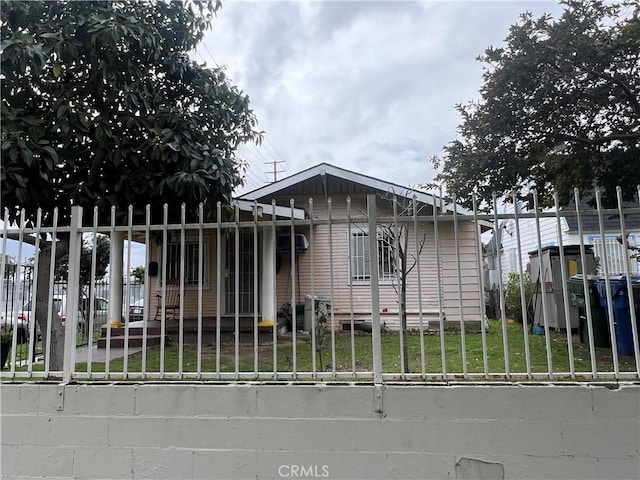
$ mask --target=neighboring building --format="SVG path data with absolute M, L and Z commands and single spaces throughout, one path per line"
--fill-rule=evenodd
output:
M 204 268 L 203 315 L 207 321 L 216 319 L 218 290 L 217 281 L 220 277 L 220 313 L 228 320 L 233 318 L 237 308 L 244 327 L 253 325 L 256 304 L 259 321 L 275 321 L 280 306 L 288 302 L 303 304 L 308 295 L 331 296 L 336 326 L 350 322 L 352 312 L 356 320 L 371 319 L 371 297 L 369 249 L 369 227 L 366 220 L 368 194 L 377 194 L 377 215 L 388 219 L 392 214 L 390 192 L 406 199 L 416 198 L 421 220 L 418 224 L 418 244 L 424 243 L 421 249 L 416 245 L 413 223 L 407 223 L 408 253 L 420 252 L 420 292 L 418 288 L 418 269 L 414 268 L 408 276 L 407 309 L 409 327 L 415 328 L 419 325 L 420 299 L 424 323 L 440 319 L 440 304 L 448 322 L 459 322 L 461 304 L 464 309 L 464 321 L 480 322 L 483 307 L 479 292 L 479 275 L 476 257 L 477 244 L 475 224 L 467 220 L 457 222 L 460 259 L 456 255 L 453 221 L 438 221 L 439 260 L 435 253 L 433 209 L 453 216 L 451 207 L 435 196 L 326 164 L 321 164 L 238 197 L 241 222 L 254 220 L 253 207 L 257 205 L 259 218 L 255 229 L 247 224 L 237 229 L 239 236 L 236 243 L 235 229 L 229 223 L 221 232 L 220 254 L 217 248 L 218 238 L 216 229 L 205 231 L 203 244 Z M 377 226 L 380 286 L 379 302 L 383 321 L 392 328 L 398 325 L 398 299 L 393 245 L 386 238 L 384 223 Z M 186 235 L 184 318 L 196 318 L 198 311 L 198 235 L 194 232 Z M 177 235 L 167 249 L 167 279 L 179 277 L 180 242 Z M 159 292 L 163 268 L 159 268 L 157 278 L 150 281 L 151 299 Z M 162 250 L 154 244 L 150 249 L 151 258 L 162 264 Z M 296 254 L 291 256 L 291 233 L 294 222 Z M 438 301 L 438 273 L 442 289 L 442 304 Z M 347 221 L 347 200 L 349 196 L 351 222 Z M 458 286 L 458 267 L 464 281 Z M 276 236 L 272 232 L 276 221 Z
M 521 257 L 518 257 L 518 250 L 515 220 L 510 218 L 502 221 L 500 230 L 497 236 L 493 236 L 485 248 L 485 257 L 489 270 L 490 282 L 494 287 L 498 281 L 497 272 L 497 258 L 499 258 L 504 281 L 506 282 L 509 273 L 521 271 L 521 267 L 526 270 L 529 260 L 529 253 L 538 249 L 538 238 L 535 218 L 519 218 L 519 228 L 521 248 Z M 616 215 L 603 215 L 604 246 L 596 210 L 588 204 L 588 199 L 583 199 L 579 209 L 582 226 L 582 236 L 584 245 L 592 245 L 594 254 L 600 266 L 599 273 L 603 271 L 603 259 L 606 254 L 610 274 L 624 274 L 624 247 L 617 238 L 621 236 L 620 218 Z M 560 232 L 563 245 L 580 245 L 580 238 L 577 216 L 573 215 L 560 216 Z M 557 218 L 546 217 L 539 219 L 541 248 L 559 245 Z M 625 214 L 625 229 L 628 234 L 628 244 L 632 246 L 640 245 L 640 214 Z M 640 273 L 640 263 L 633 257 L 630 262 L 632 273 Z M 638 208 L 639 203 L 625 203 L 623 208 Z M 575 213 L 575 204 L 571 204 L 563 210 Z M 500 248 L 498 253 L 497 244 Z

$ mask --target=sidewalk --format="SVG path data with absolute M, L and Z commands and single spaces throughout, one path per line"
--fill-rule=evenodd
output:
M 76 347 L 76 363 L 88 362 L 89 356 L 89 351 L 91 351 L 91 363 L 105 363 L 107 350 L 106 348 L 98 349 L 96 343 L 90 347 L 86 346 Z M 110 360 L 125 357 L 125 348 L 111 348 L 109 351 L 109 356 Z M 127 350 L 128 355 L 130 355 L 142 351 L 142 347 L 129 347 Z

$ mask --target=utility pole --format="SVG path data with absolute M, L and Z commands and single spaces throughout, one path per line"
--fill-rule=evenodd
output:
M 264 162 L 265 165 L 272 165 L 274 170 L 265 172 L 267 174 L 273 174 L 273 183 L 277 182 L 277 174 L 280 173 L 284 173 L 284 170 L 278 170 L 278 164 L 283 163 L 285 162 L 282 160 L 275 160 L 268 162 Z

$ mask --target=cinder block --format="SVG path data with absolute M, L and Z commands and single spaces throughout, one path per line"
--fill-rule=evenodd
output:
M 177 417 L 175 416 L 189 417 L 195 415 L 195 403 L 197 386 L 186 384 L 177 384 L 155 385 L 141 384 L 136 387 L 135 398 L 135 414 L 143 416 L 166 416 Z
M 638 418 L 623 420 L 603 420 L 596 422 L 562 422 L 562 451 L 565 455 L 588 456 L 599 458 L 621 458 L 630 457 L 638 459 L 640 446 L 640 420 Z
M 115 447 L 103 448 L 88 448 L 75 448 L 73 451 L 73 478 L 102 478 L 133 479 L 133 451 L 129 448 L 119 448 Z
M 154 448 L 136 448 L 133 452 L 133 471 L 135 479 L 189 479 L 193 478 L 193 450 L 169 448 L 164 449 Z
M 528 454 L 542 456 L 560 456 L 562 451 L 562 444 L 561 421 L 549 421 L 526 420 L 518 421 L 502 421 L 498 420 L 492 423 L 492 430 L 490 442 L 484 451 L 491 454 Z
M 255 417 L 257 399 L 260 388 L 258 387 L 244 384 L 230 385 L 205 384 L 198 387 L 195 392 L 195 415 L 218 418 L 235 417 Z
M 498 385 L 476 386 L 457 386 L 418 385 L 414 386 L 389 386 L 384 389 L 383 397 L 385 418 L 410 419 L 451 419 L 455 420 L 464 419 L 518 419 L 523 418 L 524 413 L 520 402 L 509 401 L 505 400 L 518 395 L 521 388 L 517 385 L 509 386 Z
M 18 478 L 22 477 L 33 478 L 69 478 L 73 477 L 73 457 L 71 450 L 66 448 L 46 447 L 20 447 L 15 450 L 16 458 L 12 460 L 16 469 L 12 472 L 7 470 L 5 462 L 4 451 L 2 461 L 2 475 L 8 478 Z
M 590 457 L 554 456 L 544 456 L 528 455 L 524 451 L 522 455 L 504 457 L 500 456 L 496 456 L 491 459 L 504 464 L 505 472 L 505 479 L 531 478 L 544 479 L 588 480 L 593 479 L 606 479 L 613 478 L 608 475 L 600 476 L 596 469 L 598 460 Z
M 198 418 L 190 419 L 178 419 L 173 420 L 172 427 L 176 447 L 196 449 L 261 449 L 284 450 L 293 448 L 291 429 L 291 421 L 283 419 L 262 419 L 258 418 L 248 419 L 231 418 L 227 419 Z
M 3 441 L 0 447 L 0 457 L 1 461 L 0 474 L 0 478 L 4 478 L 8 479 L 17 477 L 19 467 L 20 453 L 20 449 L 25 447 L 9 445 L 4 442 L 4 434 L 3 437 Z
M 403 454 L 383 452 L 362 452 L 355 455 L 351 452 L 331 451 L 299 452 L 280 452 L 258 451 L 257 456 L 257 461 L 254 472 L 247 468 L 246 478 L 310 478 L 369 479 L 373 480 L 394 478 L 411 479 L 441 479 L 454 478 L 454 457 L 449 455 L 442 457 L 423 454 Z
M 0 411 L 3 415 L 6 414 L 33 413 L 37 410 L 37 396 L 32 395 L 31 398 L 32 405 L 21 405 L 20 398 L 22 391 L 22 385 L 18 384 L 12 384 L 4 383 L 0 385 Z
M 357 385 L 351 386 L 318 384 L 310 385 L 280 386 L 264 386 L 256 387 L 257 398 L 256 403 L 257 417 L 282 418 L 377 418 L 377 414 L 374 410 L 373 403 L 373 386 Z M 292 402 L 290 398 L 297 398 L 296 402 Z
M 591 386 L 592 400 L 593 420 L 623 419 L 628 417 L 628 412 L 634 412 L 634 419 L 640 419 L 640 385 L 636 384 L 631 385 L 627 384 L 623 384 L 615 389 L 610 389 L 603 386 Z
M 243 480 L 249 478 L 279 478 L 277 477 L 266 477 L 258 476 L 256 467 L 257 455 L 255 451 L 251 450 L 195 450 L 193 453 L 193 479 L 199 479 L 208 480 L 212 479 Z
M 524 418 L 535 421 L 560 420 L 572 421 L 577 420 L 592 420 L 592 390 L 589 385 L 575 384 L 568 385 L 527 385 L 520 388 L 520 400 L 524 414 Z
M 164 448 L 173 446 L 176 440 L 175 429 L 172 423 L 172 419 L 168 417 L 110 417 L 108 423 L 108 445 L 111 447 L 153 447 Z
M 38 387 L 37 399 L 38 397 L 37 412 L 39 413 L 48 414 L 52 413 L 59 414 L 64 411 L 59 408 L 64 408 L 64 387 L 56 384 L 40 384 Z
M 621 480 L 636 479 L 640 478 L 640 461 L 637 456 L 634 458 L 628 458 L 624 459 L 616 458 L 598 458 L 595 467 L 595 471 L 598 478 L 604 478 L 612 480 Z
M 9 415 L 3 413 L 0 417 L 0 428 L 2 445 L 29 446 L 35 446 L 37 442 L 37 417 L 34 415 Z
M 105 417 L 46 415 L 39 415 L 37 418 L 37 445 L 46 446 L 85 446 L 108 447 L 108 429 L 109 419 Z
M 90 415 L 131 416 L 135 414 L 135 400 L 136 386 L 130 385 L 108 384 L 95 385 L 91 384 L 81 384 L 77 386 L 76 396 L 77 395 L 76 409 L 78 415 Z M 69 411 L 65 404 L 65 412 Z

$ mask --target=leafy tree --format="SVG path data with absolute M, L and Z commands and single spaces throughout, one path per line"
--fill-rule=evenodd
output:
M 222 69 L 210 69 L 192 62 L 187 54 L 198 46 L 220 5 L 210 0 L 171 1 L 153 0 L 142 5 L 136 0 L 109 1 L 4 1 L 0 5 L 2 49 L 1 69 L 2 121 L 0 146 L 3 162 L 1 176 L 2 206 L 7 209 L 10 221 L 15 221 L 24 208 L 28 224 L 33 224 L 41 207 L 43 225 L 51 225 L 55 207 L 62 222 L 69 218 L 70 204 L 99 209 L 100 224 L 108 222 L 111 205 L 123 213 L 128 205 L 134 205 L 136 218 L 144 218 L 143 205 L 151 204 L 153 221 L 158 220 L 162 203 L 178 206 L 184 201 L 192 212 L 201 201 L 210 206 L 230 199 L 233 189 L 242 182 L 242 168 L 234 154 L 239 144 L 260 138 L 247 96 L 230 84 Z M 41 245 L 36 316 L 44 333 L 51 245 L 43 236 Z M 64 330 L 53 320 L 51 370 L 62 368 Z M 68 253 L 68 239 L 61 235 L 55 248 L 58 258 Z M 178 207 L 171 210 L 172 217 L 179 215 Z
M 110 247 L 110 241 L 108 237 L 103 235 L 98 235 L 96 239 L 96 263 L 95 280 L 101 280 L 106 274 L 109 263 Z M 93 241 L 85 241 L 83 244 L 80 259 L 80 286 L 88 286 L 91 282 L 91 273 L 93 250 Z M 56 266 L 54 274 L 57 279 L 66 280 L 68 273 L 68 255 L 65 255 L 56 262 Z
M 436 180 L 443 182 L 448 190 L 470 205 L 472 191 L 476 191 L 481 199 L 489 202 L 493 193 L 503 194 L 514 188 L 535 187 L 545 203 L 550 204 L 555 190 L 563 201 L 569 201 L 574 186 L 590 192 L 596 184 L 604 188 L 609 200 L 615 199 L 615 187 L 620 184 L 627 199 L 631 199 L 640 176 L 640 4 L 636 2 L 606 2 L 602 0 L 566 0 L 563 15 L 555 21 L 548 14 L 536 19 L 530 12 L 522 14 L 520 21 L 511 28 L 504 47 L 489 47 L 478 59 L 486 65 L 480 101 L 456 106 L 463 119 L 458 129 L 460 137 L 445 147 L 443 158 L 434 158 L 435 168 L 441 168 Z
M 136 266 L 132 271 L 132 275 L 136 278 L 139 283 L 145 283 L 145 267 L 143 266 Z

